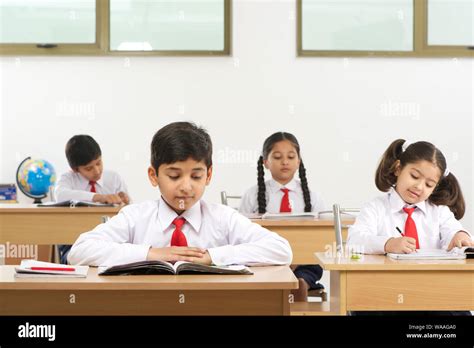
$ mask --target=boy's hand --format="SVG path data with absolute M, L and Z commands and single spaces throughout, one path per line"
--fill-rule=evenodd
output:
M 128 204 L 130 203 L 130 199 L 128 195 L 124 192 L 119 192 L 118 195 L 121 199 L 123 203 L 127 205 Z
M 110 204 L 121 204 L 122 202 L 122 198 L 117 194 L 95 194 L 93 197 L 93 202 L 96 202 Z
M 469 235 L 466 232 L 462 231 L 458 231 L 453 237 L 448 247 L 448 251 L 452 250 L 455 246 L 460 248 L 464 246 L 474 246 L 474 244 L 472 240 Z
M 157 260 L 170 262 L 183 261 L 202 263 L 206 262 L 205 255 L 206 254 L 208 255 L 207 251 L 204 249 L 192 247 L 175 247 L 155 248 L 150 248 L 147 257 L 147 261 L 153 260 Z
M 403 253 L 408 254 L 413 252 L 416 251 L 416 241 L 414 238 L 408 237 L 399 237 L 397 238 L 392 238 L 387 241 L 385 245 L 385 252 L 388 253 L 396 253 L 400 254 Z
M 202 258 L 194 258 L 194 261 L 191 262 L 202 264 L 205 265 L 212 265 L 212 260 L 208 251 L 206 251 L 205 254 L 203 254 Z

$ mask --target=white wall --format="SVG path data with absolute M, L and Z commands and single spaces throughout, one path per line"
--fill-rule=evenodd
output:
M 158 197 L 148 182 L 146 174 L 149 158 L 149 144 L 155 131 L 167 123 L 178 120 L 192 120 L 208 128 L 214 142 L 215 174 L 205 198 L 212 201 L 219 201 L 219 192 L 224 189 L 237 195 L 256 182 L 255 163 L 264 139 L 274 131 L 284 130 L 294 133 L 300 141 L 311 187 L 321 192 L 328 203 L 338 202 L 346 206 L 357 206 L 378 194 L 373 181 L 376 163 L 388 144 L 397 137 L 431 141 L 444 151 L 451 169 L 461 182 L 467 201 L 468 211 L 463 221 L 467 228 L 473 228 L 471 208 L 474 191 L 472 178 L 473 148 L 473 59 L 321 58 L 296 58 L 295 1 L 251 1 L 235 0 L 233 8 L 233 53 L 231 57 L 198 58 L 168 57 L 145 58 L 99 57 L 1 57 L 0 182 L 13 182 L 17 165 L 26 156 L 45 158 L 52 162 L 59 172 L 67 169 L 63 146 L 72 134 L 87 133 L 95 137 L 102 146 L 105 165 L 120 172 L 125 178 L 135 201 Z

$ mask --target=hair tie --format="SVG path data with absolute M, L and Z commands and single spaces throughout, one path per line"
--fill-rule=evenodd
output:
M 450 170 L 448 168 L 447 166 L 443 175 L 443 177 L 447 177 L 450 173 Z
M 406 150 L 413 142 L 409 141 L 410 140 L 405 140 L 405 141 L 402 146 L 402 152 L 405 152 Z

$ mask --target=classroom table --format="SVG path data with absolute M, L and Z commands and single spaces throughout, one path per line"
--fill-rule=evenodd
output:
M 345 315 L 350 311 L 408 311 L 412 310 L 425 311 L 435 310 L 464 311 L 474 311 L 474 259 L 456 260 L 394 260 L 382 255 L 361 255 L 361 259 L 352 259 L 348 257 L 336 257 L 319 252 L 315 254 L 316 260 L 325 270 L 330 271 L 330 284 L 331 292 L 330 297 L 329 314 Z
M 117 276 L 97 276 L 97 268 L 90 267 L 87 278 L 14 278 L 14 266 L 0 266 L 0 315 L 11 315 L 15 316 L 28 315 L 181 315 L 290 315 L 289 296 L 290 290 L 297 288 L 298 282 L 288 266 L 252 267 L 253 275 L 177 275 Z
M 36 205 L 16 204 L 0 204 L 0 243 L 33 244 L 41 245 L 62 244 L 70 244 L 74 243 L 78 236 L 82 233 L 90 230 L 102 222 L 102 216 L 115 216 L 121 207 L 77 207 L 73 208 L 53 207 L 37 207 Z
M 10 204 L 0 204 L 0 243 L 33 244 L 37 245 L 70 244 L 74 243 L 80 234 L 90 230 L 102 222 L 102 216 L 110 217 L 116 215 L 121 207 L 78 207 L 74 208 L 38 207 L 34 205 Z M 318 251 L 326 251 L 328 247 L 335 248 L 335 241 L 334 224 L 332 219 L 316 220 L 272 220 L 252 219 L 252 221 L 265 227 L 277 233 L 289 241 L 293 251 L 293 264 L 314 264 L 313 252 Z M 347 238 L 347 230 L 343 228 L 343 239 Z M 345 225 L 353 221 L 343 221 Z
M 278 220 L 252 219 L 252 221 L 272 231 L 277 233 L 284 238 L 288 240 L 292 248 L 293 254 L 293 264 L 315 264 L 314 252 L 322 252 L 336 248 L 336 244 L 334 228 L 334 221 L 331 219 L 318 219 L 310 220 L 306 219 L 300 220 Z M 347 228 L 342 228 L 343 241 L 347 239 Z M 352 224 L 354 220 L 346 220 L 342 222 L 345 225 Z

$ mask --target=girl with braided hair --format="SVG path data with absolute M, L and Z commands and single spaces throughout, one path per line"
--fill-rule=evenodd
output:
M 305 167 L 301 158 L 299 143 L 294 135 L 284 132 L 277 132 L 268 137 L 264 143 L 262 153 L 258 160 L 257 173 L 258 171 L 257 185 L 249 189 L 243 196 L 239 210 L 241 213 L 248 214 L 257 213 L 261 214 L 266 213 L 293 212 L 297 213 L 306 212 L 316 212 L 324 210 L 324 204 L 319 195 L 309 190 Z M 299 280 L 299 290 L 295 295 L 295 301 L 306 301 L 308 290 L 324 288 L 318 282 L 323 274 L 320 265 L 302 265 L 297 267 L 294 272 Z M 269 170 L 272 178 L 266 181 L 264 180 L 265 168 Z M 294 177 L 298 170 L 299 180 Z

